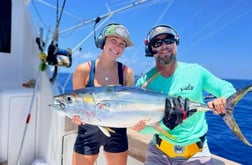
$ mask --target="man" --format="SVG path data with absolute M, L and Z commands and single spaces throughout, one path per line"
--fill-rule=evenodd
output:
M 164 25 L 159 25 L 152 28 L 147 35 L 147 38 L 145 42 L 146 50 L 146 56 L 152 56 L 155 58 L 156 66 L 151 69 L 137 81 L 136 85 L 173 96 L 180 96 L 176 99 L 170 100 L 166 99 L 166 106 L 165 117 L 160 123 L 160 128 L 159 130 L 147 127 L 140 132 L 145 133 L 154 133 L 153 139 L 148 145 L 148 153 L 145 164 L 150 165 L 159 164 L 157 165 L 178 164 L 213 164 L 213 162 L 207 143 L 206 135 L 208 128 L 205 116 L 205 112 L 197 112 L 188 109 L 188 99 L 202 103 L 204 102 L 203 93 L 205 91 L 211 93 L 218 98 L 208 102 L 208 107 L 214 110 L 215 114 L 225 113 L 226 98 L 235 92 L 234 87 L 228 82 L 220 79 L 215 76 L 206 69 L 199 65 L 194 63 L 190 63 L 178 62 L 176 58 L 177 54 L 177 46 L 179 43 L 179 37 L 175 29 L 170 26 Z M 165 130 L 165 133 L 172 136 L 166 136 L 160 132 L 160 129 Z

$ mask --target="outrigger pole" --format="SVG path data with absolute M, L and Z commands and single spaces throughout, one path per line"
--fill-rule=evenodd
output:
M 110 16 L 123 11 L 136 6 L 140 5 L 149 1 L 151 0 L 140 0 L 138 1 L 137 1 L 124 7 L 117 9 L 113 11 L 109 11 L 109 12 L 100 16 L 99 15 L 100 19 L 103 19 L 107 17 L 111 17 Z M 84 21 L 83 21 L 80 23 L 76 25 L 64 30 L 58 33 L 61 34 L 66 33 L 70 31 L 74 30 L 87 24 L 92 23 L 96 21 L 97 17 L 92 19 Z

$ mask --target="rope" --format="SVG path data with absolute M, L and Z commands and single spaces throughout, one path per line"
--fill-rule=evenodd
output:
M 32 99 L 30 103 L 30 104 L 27 117 L 26 119 L 26 123 L 22 138 L 21 143 L 18 154 L 17 159 L 16 165 L 19 165 L 20 163 L 20 159 L 24 143 L 24 142 L 26 135 L 29 122 L 30 122 L 32 109 L 36 95 L 36 94 L 38 90 L 38 85 L 40 81 L 40 77 L 41 69 L 38 69 L 36 77 L 36 81 L 35 86 L 33 90 Z M 66 0 L 64 0 L 64 1 L 61 12 L 60 17 L 58 17 L 58 0 L 57 1 L 57 15 L 56 26 L 54 34 L 52 41 L 53 42 L 57 41 L 58 39 L 58 29 L 62 14 L 65 4 Z M 41 29 L 40 34 L 40 39 L 43 39 L 43 34 Z M 40 49 L 41 53 L 43 50 Z

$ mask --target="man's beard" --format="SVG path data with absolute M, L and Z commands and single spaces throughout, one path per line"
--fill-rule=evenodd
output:
M 168 57 L 159 58 L 161 57 L 156 57 L 157 62 L 163 65 L 167 65 L 175 61 L 176 61 L 176 54 L 172 53 L 174 54 L 170 54 L 172 55 Z

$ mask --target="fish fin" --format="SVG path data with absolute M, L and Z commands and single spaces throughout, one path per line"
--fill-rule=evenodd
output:
M 84 102 L 91 104 L 95 102 L 95 99 L 93 95 L 92 94 L 88 94 L 90 95 L 87 95 L 83 98 L 82 98 Z
M 104 127 L 105 129 L 112 133 L 116 133 L 114 132 L 116 131 L 108 127 Z
M 108 137 L 111 137 L 111 134 L 109 133 L 114 133 L 116 132 L 112 129 L 108 127 L 106 127 L 98 126 L 98 127 L 103 133 L 105 135 Z
M 235 135 L 244 143 L 249 146 L 252 146 L 252 144 L 245 138 L 240 129 L 233 116 L 233 111 L 235 106 L 240 100 L 242 98 L 250 91 L 252 90 L 252 85 L 250 85 L 246 87 L 240 90 L 239 90 L 235 93 L 229 97 L 227 99 L 226 113 L 225 114 L 221 114 L 221 116 L 225 122 Z
M 150 126 L 152 127 L 157 131 L 162 134 L 169 138 L 169 139 L 176 140 L 178 139 L 166 131 L 161 127 L 159 122 L 157 123 L 156 123 Z
M 108 137 L 112 137 L 111 136 L 108 130 L 106 129 L 104 128 L 106 127 L 99 126 L 98 127 L 103 133 L 105 135 Z

